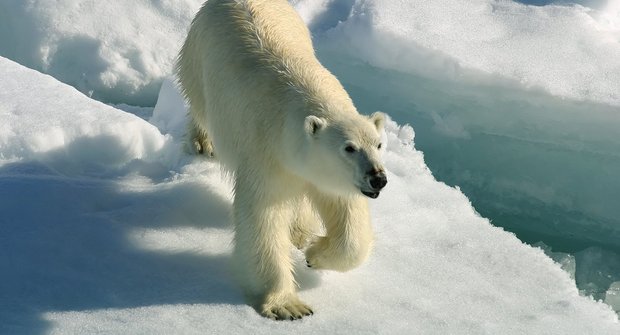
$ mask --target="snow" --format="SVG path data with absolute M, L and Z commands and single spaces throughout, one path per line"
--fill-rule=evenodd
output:
M 42 82 L 39 77 L 33 77 L 23 68 L 14 67 L 3 70 L 3 89 L 0 93 L 0 105 L 2 109 L 3 125 L 7 130 L 0 143 L 2 150 L 2 159 L 18 161 L 35 157 L 43 157 L 47 160 L 70 159 L 76 168 L 86 168 L 99 164 L 110 165 L 114 162 L 121 164 L 132 158 L 142 158 L 153 154 L 164 147 L 167 141 L 154 126 L 145 127 L 141 119 L 133 115 L 121 112 L 100 102 L 88 99 L 75 99 L 80 103 L 71 103 L 65 96 L 82 98 L 75 89 L 67 86 L 58 87 L 57 82 L 49 78 Z M 100 147 L 100 141 L 119 141 L 114 145 Z M 36 89 L 34 97 L 23 93 L 31 87 Z M 103 110 L 102 115 L 95 114 L 91 110 Z
M 578 6 L 528 6 L 510 1 L 475 0 L 413 1 L 373 0 L 350 2 L 348 17 L 342 23 L 322 21 L 317 30 L 333 28 L 328 34 L 333 43 L 339 48 L 359 57 L 378 67 L 409 72 L 435 78 L 462 80 L 469 77 L 476 79 L 482 73 L 511 79 L 529 88 L 541 88 L 552 94 L 577 100 L 591 100 L 620 105 L 620 30 L 606 27 L 620 20 L 612 19 L 612 13 L 617 13 L 617 7 L 601 10 Z M 312 26 L 323 11 L 312 1 L 298 1 L 303 13 Z M 337 8 L 327 8 L 333 12 Z
M 7 129 L 0 150 L 4 157 L 0 166 L 1 256 L 0 261 L 1 333 L 113 333 L 186 334 L 231 331 L 257 334 L 298 333 L 468 333 L 615 334 L 620 330 L 616 315 L 607 305 L 580 296 L 571 278 L 539 250 L 523 244 L 513 235 L 491 225 L 474 210 L 462 192 L 434 180 L 419 151 L 413 149 L 413 129 L 390 121 L 387 128 L 388 145 L 385 159 L 391 182 L 380 198 L 371 205 L 378 241 L 369 263 L 350 273 L 315 272 L 302 266 L 302 254 L 296 253 L 301 296 L 315 307 L 317 314 L 301 322 L 277 323 L 259 317 L 244 301 L 228 270 L 232 237 L 228 219 L 230 207 L 230 185 L 215 162 L 191 157 L 181 153 L 182 140 L 170 133 L 181 133 L 177 123 L 165 134 L 144 120 L 95 101 L 57 81 L 1 57 L 0 72 L 3 78 L 13 78 L 0 84 L 0 121 Z M 163 109 L 159 103 L 154 118 L 173 120 L 184 113 L 183 105 Z M 172 85 L 165 85 L 160 96 L 169 103 L 178 94 Z
M 609 289 L 607 290 L 604 302 L 606 303 L 616 310 L 620 310 L 620 281 L 611 284 Z
M 428 76 L 460 79 L 472 69 L 513 79 L 529 87 L 540 87 L 554 94 L 577 99 L 595 100 L 620 105 L 620 27 L 618 2 L 611 1 L 597 9 L 580 6 L 527 6 L 510 1 L 475 0 L 413 1 L 371 0 L 291 0 L 315 32 L 326 31 L 344 21 L 333 33 L 339 35 L 335 43 L 342 44 L 352 53 L 379 67 L 423 73 Z M 0 3 L 0 55 L 54 76 L 99 100 L 137 105 L 154 104 L 160 83 L 171 73 L 173 64 L 191 19 L 203 0 L 106 2 L 91 0 L 40 0 L 36 1 L 6 0 Z
M 171 73 L 173 64 L 189 23 L 201 5 L 203 0 L 136 0 L 132 1 L 62 0 L 39 0 L 35 1 L 3 0 L 0 4 L 0 55 L 51 75 L 100 100 L 144 106 L 154 102 L 162 80 Z
M 340 78 L 360 109 L 367 114 L 382 108 L 400 124 L 411 123 L 418 131 L 418 146 L 426 155 L 427 163 L 439 181 L 460 186 L 481 213 L 531 243 L 543 240 L 554 248 L 573 253 L 594 244 L 620 253 L 620 207 L 615 205 L 620 195 L 620 95 L 620 58 L 619 1 L 584 0 L 574 1 L 520 1 L 551 5 L 533 6 L 511 1 L 474 0 L 410 1 L 376 0 L 290 0 L 312 29 L 320 58 Z M 90 96 L 147 119 L 156 116 L 128 105 L 154 106 L 161 84 L 170 78 L 174 61 L 191 19 L 203 0 L 106 2 L 90 0 L 30 1 L 9 0 L 0 2 L 0 55 L 51 75 Z
M 602 24 L 602 17 L 611 17 L 617 13 L 617 1 L 591 8 L 578 5 L 529 6 L 511 1 L 349 1 L 347 6 L 328 1 L 316 2 L 299 0 L 295 3 L 314 30 L 319 56 L 325 65 L 337 75 L 351 94 L 359 109 L 367 113 L 379 109 L 386 110 L 398 123 L 412 123 L 418 133 L 417 147 L 425 153 L 426 162 L 437 178 L 451 185 L 458 185 L 483 215 L 492 218 L 494 223 L 510 230 L 529 243 L 543 241 L 558 251 L 574 253 L 591 246 L 596 246 L 620 253 L 620 208 L 616 205 L 620 195 L 620 107 L 618 97 L 620 78 L 620 31 Z
M 340 78 L 362 113 L 385 111 L 398 123 L 388 122 L 386 163 L 390 173 L 388 189 L 371 205 L 378 246 L 367 264 L 347 274 L 309 272 L 296 252 L 301 295 L 318 313 L 302 322 L 273 324 L 246 305 L 228 270 L 232 235 L 229 224 L 230 184 L 215 162 L 195 158 L 184 152 L 185 106 L 173 83 L 172 66 L 190 21 L 203 0 L 164 1 L 8 0 L 0 2 L 0 240 L 0 334 L 59 334 L 282 333 L 619 334 L 618 318 L 604 302 L 620 312 L 620 207 L 620 137 L 620 10 L 618 1 L 520 1 L 544 6 L 532 6 L 510 1 L 290 0 L 311 28 L 321 61 Z M 483 217 L 512 231 L 538 248 L 532 248 Z M 9 59 L 53 76 L 49 77 L 18 65 Z

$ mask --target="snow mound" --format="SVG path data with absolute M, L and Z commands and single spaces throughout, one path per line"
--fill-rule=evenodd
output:
M 123 1 L 71 0 L 42 0 L 38 1 L 4 0 L 0 2 L 0 55 L 30 67 L 52 75 L 58 79 L 77 88 L 82 92 L 102 101 L 147 106 L 155 101 L 162 80 L 172 72 L 174 61 L 192 18 L 202 4 L 203 0 L 159 1 L 145 0 Z
M 345 51 L 378 67 L 448 80 L 471 81 L 490 80 L 484 76 L 508 79 L 528 88 L 542 89 L 552 94 L 571 99 L 595 101 L 620 106 L 620 32 L 618 28 L 618 5 L 614 2 L 599 10 L 581 6 L 530 6 L 511 1 L 477 0 L 410 1 L 372 0 L 348 1 L 346 6 L 337 1 L 321 1 L 297 0 L 296 6 L 315 31 L 327 31 L 327 37 L 334 48 Z
M 459 79 L 479 72 L 513 80 L 526 87 L 541 88 L 555 95 L 580 100 L 593 100 L 620 106 L 620 10 L 616 1 L 609 1 L 607 6 L 595 9 L 577 5 L 528 6 L 512 1 L 479 0 L 405 1 L 381 0 L 290 0 L 317 36 L 329 30 L 336 47 L 362 58 L 376 66 L 419 73 L 435 78 Z M 54 76 L 58 79 L 101 101 L 145 106 L 154 104 L 161 81 L 172 73 L 173 64 L 190 22 L 204 0 L 160 1 L 147 0 L 125 1 L 66 0 L 43 0 L 32 2 L 17 0 L 0 1 L 0 55 Z
M 618 12 L 613 1 L 602 7 L 602 1 L 578 1 L 593 8 L 574 5 L 529 6 L 511 1 L 416 1 L 298 1 L 294 4 L 315 32 L 315 41 L 320 59 L 341 81 L 361 111 L 386 110 L 398 123 L 413 123 L 418 134 L 416 145 L 426 156 L 426 163 L 437 179 L 460 187 L 483 215 L 493 219 L 493 223 L 514 232 L 523 240 L 530 243 L 542 241 L 559 251 L 575 253 L 591 246 L 603 247 L 616 253 L 620 252 L 620 207 L 616 206 L 620 193 L 620 106 L 617 94 L 620 90 L 620 57 L 607 57 L 620 53 L 620 36 L 618 30 L 602 26 L 603 18 Z
M 423 155 L 413 147 L 414 129 L 389 121 L 385 132 L 389 142 L 384 156 L 391 180 L 381 197 L 371 203 L 376 237 L 376 249 L 366 264 L 350 273 L 315 272 L 302 266 L 301 254 L 295 253 L 300 265 L 297 274 L 302 298 L 315 307 L 316 314 L 299 322 L 277 323 L 263 318 L 246 305 L 229 272 L 232 232 L 228 219 L 230 208 L 230 186 L 215 162 L 182 155 L 177 122 L 163 122 L 169 134 L 164 135 L 146 121 L 94 101 L 46 76 L 0 57 L 0 77 L 11 79 L 0 82 L 0 119 L 2 139 L 0 169 L 0 273 L 4 274 L 0 286 L 0 333 L 197 334 L 201 333 L 306 334 L 392 333 L 455 334 L 490 333 L 513 334 L 618 334 L 620 327 L 616 314 L 606 305 L 580 296 L 571 278 L 540 250 L 531 248 L 479 216 L 461 192 L 436 181 L 424 163 Z M 174 120 L 171 104 L 157 113 L 160 121 Z M 174 86 L 166 85 L 161 98 L 172 102 Z M 183 106 L 178 105 L 178 115 L 184 115 Z
M 166 153 L 164 149 L 173 144 L 170 137 L 162 135 L 156 127 L 131 114 L 126 113 L 84 96 L 70 86 L 61 85 L 53 78 L 22 67 L 16 66 L 3 57 L 0 61 L 4 78 L 0 92 L 0 114 L 2 127 L 0 133 L 0 163 L 18 163 L 35 159 L 45 164 L 56 172 L 71 174 L 97 174 L 126 167 L 137 161 L 150 162 L 158 159 Z

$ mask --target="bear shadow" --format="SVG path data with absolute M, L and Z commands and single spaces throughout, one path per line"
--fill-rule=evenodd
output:
M 229 220 L 232 200 L 201 182 L 171 182 L 169 168 L 159 163 L 136 160 L 110 168 L 104 161 L 121 161 L 126 150 L 123 144 L 113 137 L 100 136 L 79 138 L 62 148 L 39 155 L 32 159 L 3 165 L 0 169 L 0 270 L 2 277 L 0 284 L 0 333 L 41 334 L 48 333 L 52 325 L 49 316 L 56 313 L 182 304 L 214 304 L 245 305 L 246 301 L 230 271 L 231 251 L 211 253 L 203 251 L 146 248 L 135 241 L 144 232 L 189 231 L 209 231 L 230 238 L 232 230 Z M 155 186 L 129 191 L 118 182 L 129 175 L 148 179 Z M 297 272 L 302 291 L 320 284 L 319 274 L 309 274 L 303 269 Z M 103 151 L 106 158 L 97 161 L 95 153 Z

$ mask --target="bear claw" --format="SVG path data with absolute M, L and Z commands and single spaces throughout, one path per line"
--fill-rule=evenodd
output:
M 288 304 L 278 307 L 274 307 L 263 312 L 263 315 L 268 318 L 276 321 L 289 320 L 293 321 L 301 319 L 305 316 L 309 316 L 314 314 L 310 307 L 300 302 L 292 304 Z

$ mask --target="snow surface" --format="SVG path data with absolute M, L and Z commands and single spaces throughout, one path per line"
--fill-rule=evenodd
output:
M 604 306 L 574 296 L 574 288 L 549 260 L 471 214 L 460 216 L 472 210 L 461 193 L 432 180 L 426 162 L 437 179 L 459 186 L 481 214 L 517 233 L 521 239 L 537 245 L 575 279 L 581 293 L 604 301 L 620 312 L 620 154 L 620 79 L 620 0 L 520 0 L 530 6 L 510 1 L 473 0 L 409 1 L 365 0 L 291 0 L 311 28 L 321 61 L 341 79 L 362 113 L 384 110 L 400 124 L 412 123 L 416 130 L 416 146 L 426 153 L 390 146 L 391 193 L 373 203 L 380 244 L 370 264 L 349 274 L 314 274 L 300 268 L 303 296 L 321 313 L 323 296 L 347 298 L 324 305 L 329 314 L 319 313 L 302 332 L 396 332 L 409 321 L 413 332 L 493 333 L 497 324 L 513 333 L 562 333 L 563 328 L 590 333 L 617 328 Z M 208 332 L 210 322 L 216 330 L 245 327 L 244 320 L 266 332 L 274 331 L 245 306 L 227 272 L 230 231 L 226 221 L 231 192 L 215 164 L 184 155 L 181 140 L 185 121 L 182 102 L 168 77 L 188 24 L 203 0 L 96 1 L 92 0 L 0 1 L 0 55 L 51 75 L 96 99 L 114 104 L 116 109 L 81 96 L 74 90 L 2 59 L 0 90 L 0 274 L 8 278 L 0 283 L 0 333 L 149 333 Z M 502 273 L 512 266 L 522 281 L 514 286 L 535 304 L 548 298 L 524 317 L 525 302 L 507 293 Z M 407 143 L 414 130 L 390 124 L 389 135 Z M 545 267 L 542 282 L 556 287 L 529 288 L 536 265 Z M 462 254 L 461 248 L 479 247 L 481 240 L 470 241 L 469 221 L 479 222 L 475 232 L 489 244 Z M 387 268 L 397 269 L 396 285 L 376 273 Z M 488 321 L 481 319 L 488 307 L 519 310 L 515 315 L 495 310 Z M 558 329 L 555 322 L 588 311 Z M 560 290 L 569 303 L 552 307 Z M 410 288 L 411 292 L 391 292 L 383 286 Z M 477 266 L 485 269 L 480 275 L 467 272 Z M 285 325 L 279 332 L 299 330 Z M 340 311 L 345 304 L 358 309 Z M 396 212 L 383 213 L 384 208 L 395 208 Z M 585 329 L 598 319 L 601 324 Z
M 620 278 L 620 265 L 614 261 L 620 251 L 620 142 L 620 109 L 617 98 L 620 70 L 620 39 L 618 1 L 577 1 L 584 6 L 555 5 L 538 7 L 507 1 L 308 1 L 298 0 L 296 6 L 315 32 L 315 41 L 321 61 L 340 78 L 361 111 L 368 113 L 378 109 L 387 110 L 396 122 L 413 124 L 417 135 L 416 146 L 425 153 L 426 162 L 438 180 L 460 187 L 479 212 L 529 243 L 543 241 L 556 252 L 580 253 L 589 247 L 602 248 L 607 259 L 599 261 L 600 271 L 589 264 L 577 264 L 575 269 L 603 273 L 611 278 Z M 610 284 L 603 280 L 577 281 L 583 292 L 599 298 L 605 296 Z
M 298 0 L 297 5 L 301 14 L 315 31 L 332 29 L 330 39 L 342 49 L 369 62 L 377 67 L 409 72 L 435 78 L 458 80 L 483 74 L 495 75 L 514 80 L 526 87 L 539 87 L 555 95 L 580 100 L 591 100 L 620 105 L 620 31 L 616 25 L 620 23 L 618 7 L 610 2 L 608 8 L 597 10 L 580 6 L 528 6 L 511 1 L 476 0 L 408 1 L 381 0 L 349 1 L 348 12 L 335 7 L 337 2 L 341 8 L 343 2 Z M 333 12 L 342 12 L 337 21 Z M 333 13 L 326 20 L 325 12 Z
M 75 0 L 1 0 L 0 5 L 0 55 L 51 75 L 100 100 L 137 105 L 152 105 L 156 98 L 162 79 L 169 75 L 189 23 L 201 5 L 203 0 L 143 0 L 121 1 Z
M 620 148 L 620 0 L 520 1 L 552 5 L 533 6 L 511 1 L 477 0 L 311 0 L 290 0 L 312 28 L 320 58 L 341 79 L 359 107 L 366 114 L 382 108 L 400 124 L 413 123 L 418 133 L 418 147 L 426 153 L 427 163 L 438 179 L 461 188 L 480 212 L 532 244 L 541 240 L 557 251 L 576 252 L 593 245 L 620 253 Z M 172 65 L 192 17 L 202 0 L 167 1 L 10 0 L 0 1 L 0 55 L 51 75 L 88 95 L 148 118 L 150 114 L 126 105 L 154 106 L 161 83 L 172 74 Z
M 379 109 L 386 110 L 399 123 L 412 123 L 418 135 L 417 145 L 426 154 L 426 162 L 437 178 L 452 185 L 459 185 L 483 215 L 493 218 L 494 222 L 518 233 L 520 237 L 532 243 L 542 240 L 560 250 L 573 253 L 593 244 L 620 252 L 620 207 L 616 206 L 620 195 L 620 107 L 593 102 L 577 102 L 528 91 L 501 82 L 475 83 L 464 81 L 451 82 L 372 67 L 356 58 L 347 56 L 328 46 L 319 50 L 324 63 L 338 76 L 351 94 L 359 109 L 367 113 Z
M 383 0 L 290 0 L 313 30 L 320 58 L 343 82 L 361 110 L 368 113 L 378 109 L 386 110 L 397 122 L 414 124 L 418 132 L 418 147 L 427 154 L 427 163 L 438 179 L 461 188 L 480 212 L 532 243 L 543 240 L 555 249 L 572 252 L 594 245 L 620 253 L 620 145 L 620 12 L 620 0 L 538 1 L 556 5 L 532 6 L 510 1 L 477 0 L 407 1 Z M 112 103 L 154 106 L 161 82 L 172 74 L 172 65 L 192 17 L 202 0 L 166 1 L 8 0 L 0 2 L 0 55 L 49 74 L 99 100 Z M 148 119 L 148 113 L 133 111 Z
M 162 86 L 161 103 L 153 114 L 163 131 L 135 116 L 92 100 L 50 77 L 0 57 L 0 77 L 11 79 L 0 82 L 0 122 L 2 129 L 0 172 L 0 273 L 4 274 L 0 286 L 0 333 L 5 334 L 145 334 L 250 333 L 254 334 L 323 333 L 546 334 L 618 334 L 620 327 L 616 314 L 605 304 L 580 296 L 570 276 L 539 249 L 531 248 L 477 214 L 461 191 L 436 181 L 424 163 L 422 154 L 413 148 L 413 128 L 389 122 L 387 128 L 388 145 L 385 159 L 391 181 L 382 196 L 371 204 L 377 243 L 369 262 L 350 273 L 315 272 L 302 266 L 302 256 L 297 252 L 301 296 L 315 308 L 316 314 L 299 322 L 282 323 L 265 320 L 244 303 L 241 292 L 232 281 L 228 268 L 232 237 L 228 219 L 230 207 L 230 185 L 222 175 L 217 163 L 183 154 L 178 119 L 184 113 L 183 106 L 170 103 L 179 97 L 173 85 Z
M 480 0 L 447 0 L 437 1 L 415 0 L 290 0 L 316 33 L 334 28 L 342 21 L 346 24 L 336 30 L 348 52 L 365 59 L 375 66 L 461 80 L 471 70 L 497 75 L 515 80 L 528 87 L 539 87 L 553 94 L 575 99 L 601 101 L 620 106 L 620 6 L 617 0 L 608 1 L 606 5 L 598 5 L 599 1 L 576 1 L 593 8 L 581 6 L 529 6 L 510 1 Z M 70 0 L 5 0 L 0 3 L 0 55 L 54 76 L 99 100 L 142 105 L 155 103 L 160 82 L 171 73 L 173 63 L 192 17 L 203 0 L 146 0 L 124 1 Z M 556 1 L 564 5 L 570 1 Z

